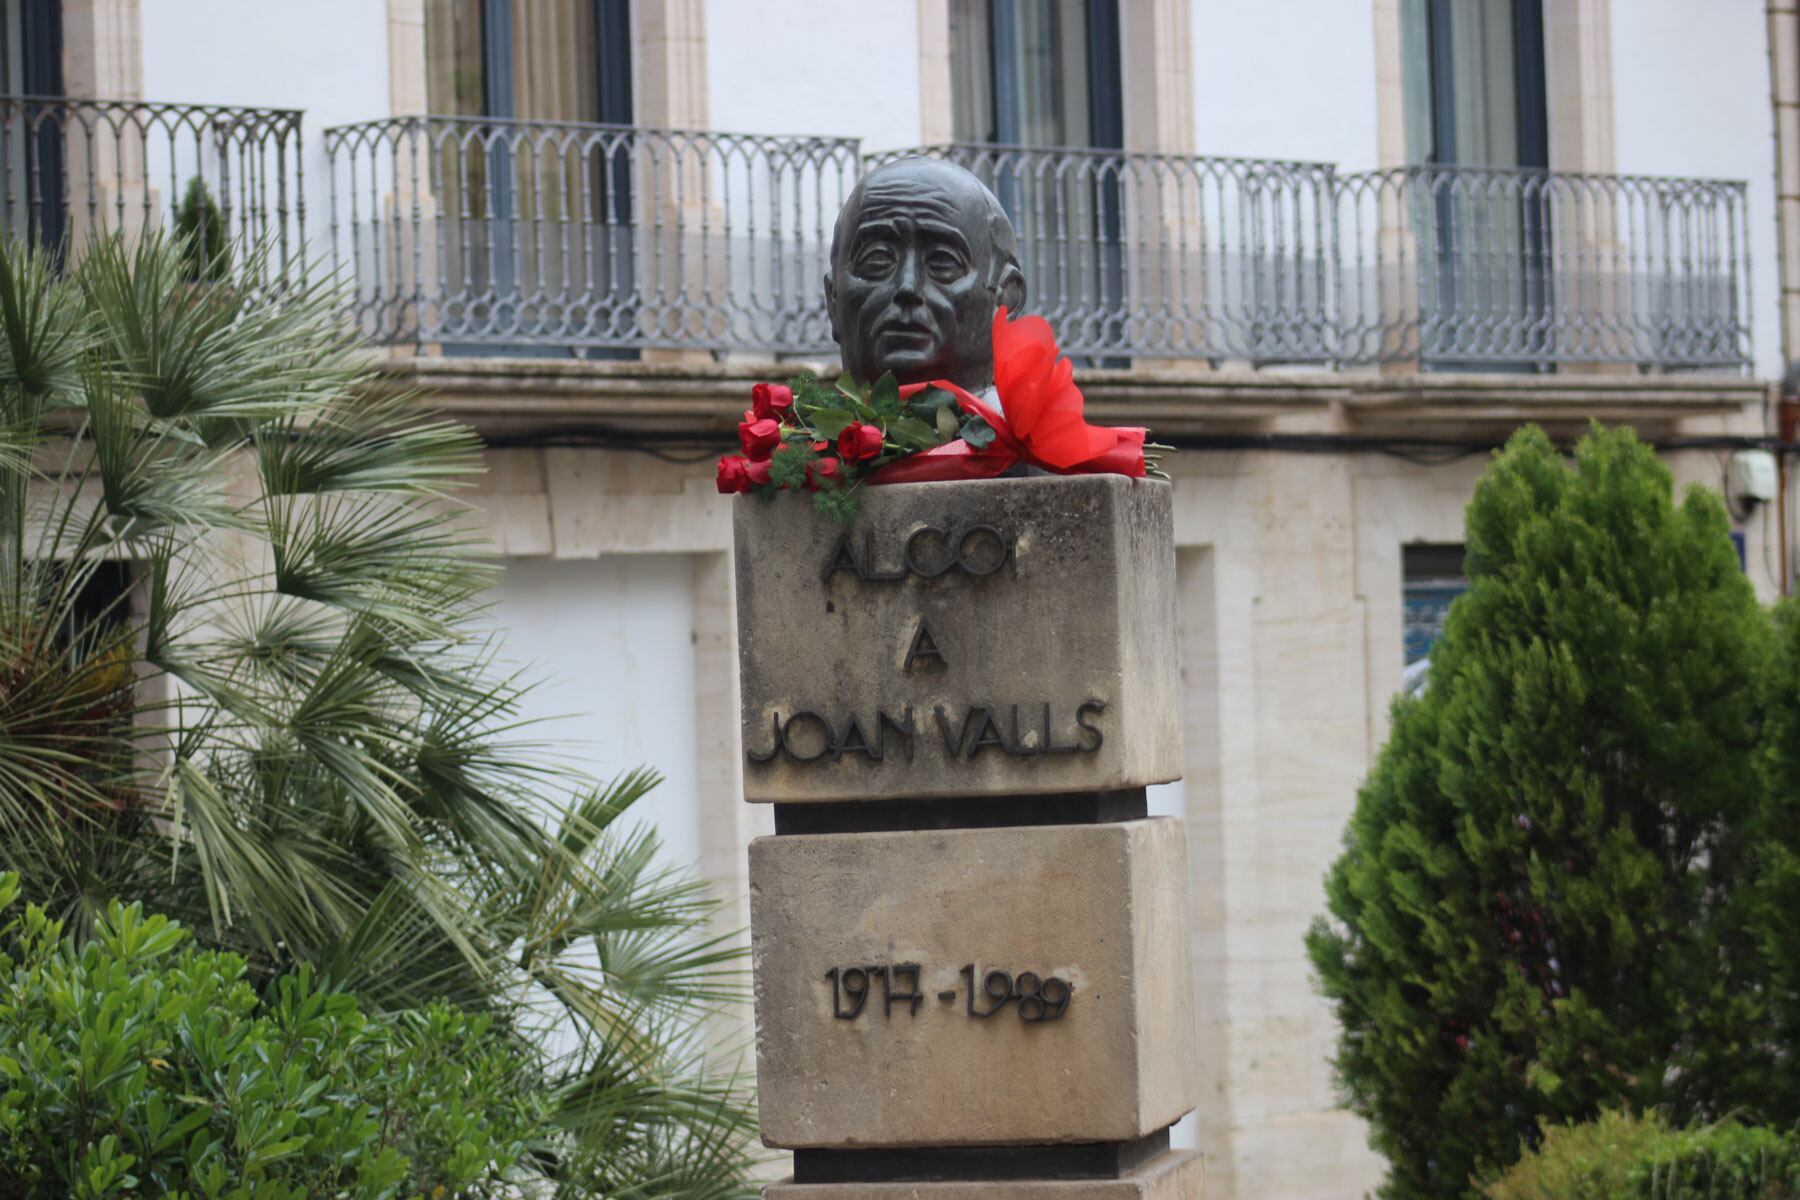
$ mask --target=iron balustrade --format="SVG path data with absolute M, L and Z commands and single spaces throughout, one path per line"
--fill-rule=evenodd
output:
M 368 122 L 324 131 L 332 178 L 331 241 L 335 258 L 355 279 L 354 311 L 364 330 L 378 340 L 494 351 L 551 347 L 565 352 L 622 351 L 653 347 L 809 352 L 832 345 L 821 296 L 833 221 L 860 174 L 860 151 L 854 138 L 763 136 L 574 123 L 429 116 Z
M 229 244 L 266 246 L 270 266 L 284 272 L 301 264 L 305 246 L 301 114 L 298 110 L 30 96 L 0 96 L 0 231 L 74 252 L 97 236 L 171 229 L 192 180 L 201 180 L 216 208 Z
M 355 284 L 354 313 L 374 338 L 448 350 L 614 353 L 661 347 L 830 355 L 833 350 L 820 290 L 835 213 L 860 175 L 876 164 L 916 153 L 964 164 L 989 183 L 1015 220 L 1033 310 L 1050 318 L 1065 349 L 1082 361 L 1109 366 L 1149 357 L 1341 366 L 1400 363 L 1451 369 L 1543 369 L 1591 362 L 1655 369 L 1747 369 L 1751 361 L 1746 185 L 1741 182 L 1432 165 L 1344 175 L 1326 163 L 959 144 L 860 155 L 855 139 L 735 135 L 570 123 L 419 116 L 328 129 L 332 250 Z
M 1451 166 L 1417 166 L 1341 177 L 1338 232 L 1342 358 L 1349 363 L 1414 362 L 1445 368 L 1543 367 L 1577 363 L 1621 363 L 1664 369 L 1747 367 L 1751 360 L 1746 185 L 1740 182 Z
M 1028 286 L 1028 309 L 1049 319 L 1065 352 L 1101 364 L 1129 357 L 1169 357 L 1266 362 L 1316 362 L 1336 359 L 1335 272 L 1333 256 L 1335 169 L 1327 163 L 1132 153 L 1120 151 L 950 143 L 874 156 L 871 163 L 920 154 L 947 159 L 971 170 L 993 190 L 1014 220 Z

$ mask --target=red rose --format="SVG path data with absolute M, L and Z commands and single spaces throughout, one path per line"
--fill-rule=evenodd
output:
M 843 430 L 838 439 L 838 451 L 843 460 L 854 463 L 864 462 L 879 456 L 883 447 L 883 433 L 878 427 L 860 422 L 854 422 Z
M 749 461 L 740 455 L 725 455 L 718 460 L 716 483 L 718 492 L 722 494 L 733 494 L 747 491 L 750 486 L 747 469 Z
M 757 416 L 752 412 L 746 412 L 745 419 L 739 424 L 739 439 L 744 455 L 755 461 L 766 460 L 781 442 L 780 426 L 774 418 Z
M 758 383 L 752 387 L 753 411 L 757 417 L 781 419 L 791 412 L 794 400 L 792 389 L 785 385 L 764 383 Z
M 717 469 L 716 485 L 719 493 L 728 494 L 748 492 L 753 486 L 770 483 L 771 470 L 769 461 L 752 461 L 740 455 L 727 455 L 720 458 Z
M 814 460 L 807 465 L 807 487 L 809 491 L 816 491 L 839 480 L 841 476 L 840 461 L 837 457 L 825 456 Z

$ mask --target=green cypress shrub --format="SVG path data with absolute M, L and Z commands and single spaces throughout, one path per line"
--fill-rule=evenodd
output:
M 175 232 L 180 248 L 184 276 L 190 282 L 218 282 L 226 279 L 230 269 L 223 216 L 204 180 L 197 175 L 190 178 L 175 217 Z
M 1391 1163 L 1383 1194 L 1396 1200 L 1467 1195 L 1535 1143 L 1542 1120 L 1586 1120 L 1606 1105 L 1665 1111 L 1679 1124 L 1716 1113 L 1755 1087 L 1763 1016 L 1746 913 L 1753 820 L 1761 799 L 1756 763 L 1760 683 L 1770 641 L 1766 619 L 1738 565 L 1720 500 L 1699 488 L 1674 502 L 1669 473 L 1629 431 L 1595 431 L 1579 443 L 1572 471 L 1540 429 L 1516 434 L 1479 486 L 1467 514 L 1468 591 L 1453 604 L 1422 696 L 1395 702 L 1391 735 L 1362 788 L 1326 889 L 1331 918 L 1314 924 L 1308 950 L 1342 1027 L 1336 1067 L 1347 1105 L 1370 1122 L 1372 1143 Z
M 1759 885 L 1753 926 L 1760 941 L 1770 1010 L 1770 1022 L 1776 1047 L 1760 1072 L 1757 1111 L 1767 1119 L 1788 1123 L 1800 1121 L 1800 1070 L 1794 1063 L 1794 1050 L 1800 1047 L 1800 601 L 1786 600 L 1775 607 L 1775 647 L 1765 712 L 1763 761 L 1768 803 L 1757 836 Z

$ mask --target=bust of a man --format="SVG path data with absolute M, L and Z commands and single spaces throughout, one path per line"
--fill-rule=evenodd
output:
M 992 322 L 998 305 L 1016 313 L 1025 301 L 1025 279 L 1019 264 L 1016 233 L 995 195 L 968 169 L 937 159 L 909 158 L 878 167 L 856 185 L 837 219 L 831 247 L 831 272 L 825 280 L 827 306 L 844 368 L 854 380 L 868 384 L 890 370 L 902 384 L 945 378 L 978 395 L 993 381 Z

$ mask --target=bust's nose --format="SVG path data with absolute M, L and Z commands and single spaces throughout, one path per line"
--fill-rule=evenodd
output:
M 905 304 L 918 305 L 924 303 L 921 290 L 922 278 L 922 265 L 916 250 L 908 249 L 900 257 L 895 278 L 896 290 L 895 297 L 897 301 Z

